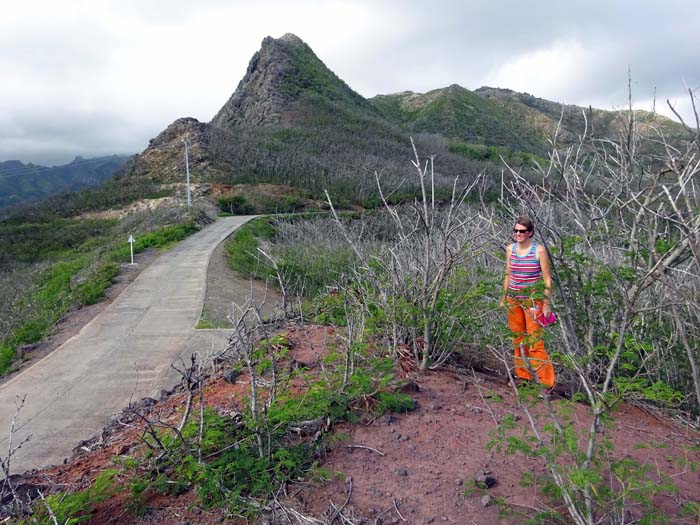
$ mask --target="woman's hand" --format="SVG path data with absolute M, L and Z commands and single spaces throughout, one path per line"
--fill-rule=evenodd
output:
M 547 316 L 552 312 L 551 307 L 549 303 L 544 303 L 542 307 L 542 311 L 545 316 Z

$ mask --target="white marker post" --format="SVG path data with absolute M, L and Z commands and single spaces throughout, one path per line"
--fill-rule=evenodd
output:
M 130 235 L 128 239 L 129 244 L 130 243 L 131 263 L 133 266 L 134 262 L 134 258 L 133 247 L 134 239 L 133 235 Z

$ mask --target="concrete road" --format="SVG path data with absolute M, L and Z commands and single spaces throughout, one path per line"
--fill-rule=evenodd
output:
M 221 349 L 227 340 L 228 330 L 194 331 L 205 298 L 206 275 L 209 259 L 216 246 L 251 217 L 223 217 L 186 239 L 152 263 L 107 307 L 77 334 L 53 352 L 0 387 L 0 458 L 7 454 L 10 426 L 16 410 L 16 399 L 26 395 L 26 402 L 18 417 L 13 440 L 15 445 L 30 434 L 32 439 L 18 451 L 11 464 L 11 474 L 22 473 L 30 469 L 61 463 L 78 443 L 97 434 L 110 419 L 128 405 L 131 399 L 135 401 L 147 396 L 156 397 L 162 388 L 171 388 L 177 378 L 170 368 L 171 363 L 197 349 L 205 354 L 210 348 Z

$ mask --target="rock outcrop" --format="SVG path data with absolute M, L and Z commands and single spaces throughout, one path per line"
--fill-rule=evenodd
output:
M 210 124 L 221 129 L 258 127 L 262 125 L 288 122 L 295 109 L 289 106 L 305 94 L 316 94 L 334 101 L 341 101 L 371 109 L 363 97 L 356 93 L 332 72 L 314 53 L 308 45 L 295 35 L 288 33 L 278 39 L 267 37 L 263 40 L 261 48 L 251 59 L 245 75 L 231 97 L 212 120 Z
M 188 117 L 176 120 L 156 137 L 150 140 L 149 145 L 141 154 L 137 155 L 128 176 L 133 176 L 158 182 L 179 182 L 183 180 L 185 175 L 184 144 L 187 139 L 190 172 L 192 180 L 200 180 L 208 178 L 213 173 L 208 152 L 208 124 L 200 122 L 196 119 Z

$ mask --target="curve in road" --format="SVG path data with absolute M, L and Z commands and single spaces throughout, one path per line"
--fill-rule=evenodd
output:
M 205 293 L 207 266 L 212 252 L 229 234 L 253 217 L 224 217 L 181 242 L 150 265 L 107 307 L 74 336 L 54 351 L 0 387 L 0 432 L 6 433 L 0 440 L 0 450 L 7 451 L 10 428 L 19 398 L 26 396 L 25 404 L 17 418 L 13 441 L 15 445 L 28 436 L 32 438 L 12 457 L 11 474 L 60 463 L 71 454 L 75 444 L 94 435 L 132 400 L 156 396 L 162 388 L 170 388 L 176 380 L 169 365 L 193 351 L 202 351 L 223 346 L 230 332 L 225 330 L 194 331 L 202 309 Z

